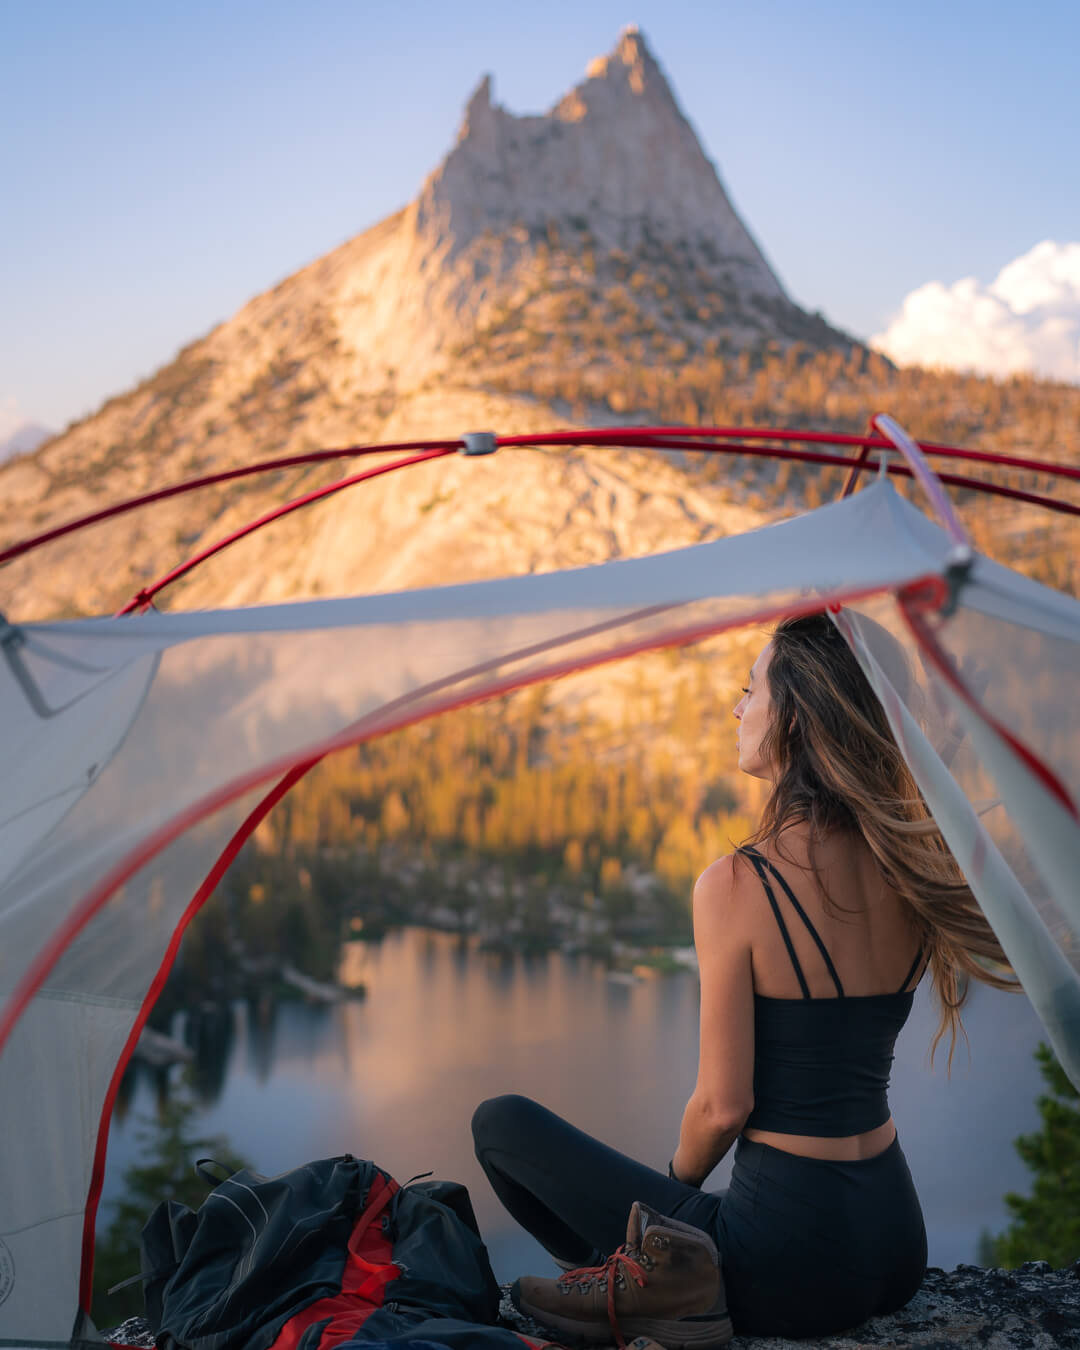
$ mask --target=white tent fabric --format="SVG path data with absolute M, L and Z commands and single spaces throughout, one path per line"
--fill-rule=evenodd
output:
M 980 558 L 937 637 L 959 669 L 972 673 L 991 720 L 956 697 L 914 640 L 896 600 L 901 587 L 947 573 L 951 540 L 883 481 L 843 501 L 752 533 L 656 556 L 561 572 L 402 593 L 255 608 L 23 625 L 0 636 L 0 731 L 12 753 L 0 796 L 0 1098 L 5 1104 L 5 1147 L 0 1156 L 0 1345 L 36 1346 L 95 1335 L 78 1308 L 88 1201 L 101 1160 L 111 1088 L 153 981 L 206 874 L 268 789 L 294 763 L 469 701 L 649 647 L 691 640 L 738 625 L 843 601 L 837 620 L 880 694 L 920 786 L 1073 1080 L 1080 1083 L 1080 906 L 1075 887 L 1080 838 L 1076 816 L 1019 757 L 1002 730 L 1021 740 L 1056 772 L 1074 801 L 1080 796 L 1080 725 L 1072 683 L 1080 647 L 1080 605 Z M 907 678 L 899 678 L 870 618 L 897 634 L 909 652 Z

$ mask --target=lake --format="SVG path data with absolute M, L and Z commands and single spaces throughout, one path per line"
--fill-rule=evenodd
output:
M 598 963 L 556 952 L 531 958 L 480 952 L 474 939 L 407 927 L 375 943 L 347 943 L 348 974 L 365 982 L 367 998 L 320 1007 L 292 1001 L 269 1007 L 260 1019 L 244 1003 L 234 1005 L 202 1066 L 200 1133 L 222 1134 L 263 1173 L 274 1174 L 313 1158 L 348 1152 L 373 1159 L 402 1181 L 426 1171 L 467 1184 L 497 1277 L 504 1282 L 524 1273 L 552 1273 L 548 1256 L 503 1213 L 473 1157 L 469 1121 L 474 1107 L 486 1097 L 509 1091 L 530 1095 L 620 1150 L 664 1170 L 676 1144 L 682 1109 L 696 1079 L 698 980 L 689 972 L 618 984 Z M 927 1052 L 937 1021 L 926 980 L 897 1046 L 889 1100 L 927 1219 L 930 1263 L 948 1268 L 974 1260 L 980 1229 L 999 1230 L 1008 1219 L 1002 1195 L 1009 1190 L 1029 1191 L 1029 1176 L 1011 1144 L 1016 1135 L 1039 1127 L 1035 1100 L 1044 1085 L 1031 1054 L 1043 1032 L 1027 999 L 976 986 L 963 1016 L 971 1048 L 958 1044 L 951 1079 L 946 1078 L 947 1039 L 931 1071 Z M 112 1123 L 101 1224 L 137 1149 L 138 1116 L 151 1113 L 157 1089 L 153 1072 L 139 1066 L 124 1117 Z M 706 1188 L 722 1189 L 730 1174 L 730 1156 L 716 1169 Z

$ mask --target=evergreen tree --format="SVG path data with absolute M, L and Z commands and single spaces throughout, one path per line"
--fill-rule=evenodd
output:
M 980 1252 L 992 1257 L 992 1264 L 1013 1268 L 1028 1260 L 1043 1259 L 1060 1269 L 1080 1259 L 1080 1094 L 1070 1081 L 1048 1045 L 1040 1044 L 1034 1052 L 1050 1092 L 1040 1096 L 1037 1103 L 1043 1124 L 1039 1132 L 1021 1136 L 1014 1142 L 1018 1153 L 1035 1177 L 1032 1192 L 1027 1198 L 1010 1192 L 1004 1199 L 1015 1218 L 1009 1228 L 990 1243 L 981 1243 Z
M 194 1133 L 194 1120 L 199 1107 L 185 1086 L 159 1107 L 156 1117 L 143 1117 L 144 1125 L 138 1132 L 140 1156 L 124 1173 L 124 1194 L 115 1205 L 110 1225 L 95 1247 L 92 1317 L 98 1327 L 110 1327 L 143 1312 L 142 1285 L 137 1282 L 109 1295 L 107 1289 L 139 1273 L 139 1248 L 141 1229 L 159 1202 L 172 1199 L 197 1210 L 211 1189 L 193 1168 L 199 1158 L 210 1157 L 232 1171 L 247 1165 L 222 1137 L 200 1137 Z

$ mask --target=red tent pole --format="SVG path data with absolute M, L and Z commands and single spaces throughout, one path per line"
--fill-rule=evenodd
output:
M 892 448 L 884 438 L 773 428 L 668 427 L 650 428 L 633 427 L 498 437 L 500 447 L 581 445 L 598 447 L 623 445 L 644 448 L 678 448 L 672 437 L 677 437 L 682 448 L 800 458 L 791 452 L 778 452 L 776 448 L 699 444 L 706 439 L 796 442 L 854 447 L 861 451 Z M 76 531 L 160 500 L 234 480 L 291 467 L 365 455 L 399 452 L 461 449 L 462 439 L 403 442 L 319 450 L 256 463 L 189 480 L 123 501 L 17 542 L 0 551 L 0 565 Z M 1024 469 L 1080 482 L 1080 468 L 1051 461 L 972 450 L 925 441 L 919 445 L 925 454 L 965 459 L 998 467 Z M 826 462 L 850 468 L 861 460 L 848 457 L 818 460 L 805 455 L 806 462 Z M 1033 495 L 1028 499 L 1053 507 L 1052 498 L 1038 499 Z
M 1025 766 L 1076 820 L 1080 821 L 1080 813 L 1067 788 L 1052 768 L 988 711 L 968 686 L 952 660 L 941 645 L 929 621 L 930 615 L 941 612 L 948 599 L 948 585 L 938 576 L 927 581 L 915 582 L 897 592 L 897 601 L 902 615 L 921 651 L 959 698 L 1008 745 Z
M 39 535 L 27 538 L 0 551 L 0 564 L 4 563 L 73 532 L 155 502 L 233 480 L 292 467 L 366 455 L 415 450 L 456 449 L 463 443 L 459 440 L 449 441 L 421 441 L 369 446 L 356 446 L 307 452 L 274 460 L 261 461 L 189 480 L 131 498 L 99 511 L 72 520 Z
M 303 507 L 335 494 L 352 485 L 384 475 L 398 469 L 454 453 L 454 449 L 436 449 L 406 457 L 350 476 L 296 498 L 235 531 L 188 559 L 136 594 L 116 615 L 122 615 L 144 608 L 152 602 L 154 596 L 166 586 L 177 580 L 203 562 L 262 527 Z
M 874 431 L 874 425 L 872 417 L 868 425 L 867 439 L 864 443 L 859 455 L 852 467 L 841 494 L 842 499 L 849 496 L 854 489 L 860 473 L 867 462 L 871 447 L 871 441 Z

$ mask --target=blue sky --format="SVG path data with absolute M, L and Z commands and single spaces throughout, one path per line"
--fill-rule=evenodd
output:
M 21 4 L 0 0 L 0 297 L 0 428 L 26 417 L 58 428 L 150 372 L 257 293 L 404 204 L 451 146 L 465 101 L 483 72 L 493 74 L 496 100 L 518 113 L 543 111 L 583 76 L 588 60 L 611 49 L 625 23 L 639 23 L 734 202 L 794 299 L 864 338 L 883 331 L 913 292 L 960 315 L 967 297 L 951 288 L 974 277 L 978 296 L 1015 309 L 1017 287 L 993 297 L 996 276 L 1043 241 L 1080 241 L 1080 179 L 1076 167 L 1080 112 L 1080 7 L 1074 3 L 909 3 L 903 6 L 761 0 L 754 5 L 547 0 L 536 6 L 462 0 L 455 3 L 238 2 Z M 1077 257 L 1045 254 L 1039 267 L 1069 271 Z

